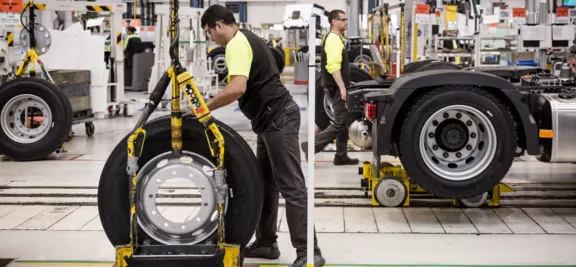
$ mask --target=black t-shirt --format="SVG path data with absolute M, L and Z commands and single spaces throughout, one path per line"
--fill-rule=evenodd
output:
M 238 30 L 235 35 L 226 46 L 226 64 L 228 69 L 229 81 L 231 76 L 241 75 L 248 77 L 247 87 L 245 93 L 238 99 L 241 112 L 252 122 L 252 128 L 254 132 L 258 134 L 262 132 L 266 126 L 272 123 L 282 111 L 286 105 L 292 98 L 289 92 L 280 81 L 280 76 L 275 59 L 270 48 L 263 40 L 253 33 L 247 30 Z

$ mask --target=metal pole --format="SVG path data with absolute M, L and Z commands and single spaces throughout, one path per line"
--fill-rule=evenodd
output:
M 315 58 L 316 58 L 314 46 L 311 45 L 309 51 L 309 63 L 308 67 L 309 71 L 308 94 L 309 94 L 308 109 L 308 163 L 308 183 L 307 187 L 308 191 L 307 220 L 307 266 L 314 266 L 314 208 L 315 176 L 314 164 L 315 160 L 314 146 L 315 132 L 315 83 L 316 65 Z M 316 16 L 312 14 L 308 29 L 308 34 L 309 44 L 315 44 L 316 42 Z
M 350 0 L 350 8 L 349 6 L 350 13 L 348 16 L 348 31 L 347 35 L 350 37 L 356 37 L 360 35 L 359 32 L 359 15 L 360 17 L 359 6 L 360 8 L 359 0 Z

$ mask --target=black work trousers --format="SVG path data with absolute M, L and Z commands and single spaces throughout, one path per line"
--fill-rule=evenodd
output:
M 332 88 L 328 87 L 324 89 L 326 95 L 333 107 L 335 118 L 333 122 L 325 129 L 315 136 L 315 153 L 322 151 L 329 143 L 336 139 L 336 157 L 343 157 L 347 156 L 347 144 L 349 136 L 348 131 L 350 120 L 345 101 L 341 99 L 341 96 L 339 88 Z
M 298 105 L 292 100 L 274 122 L 266 127 L 263 133 L 259 134 L 257 140 L 257 158 L 264 177 L 264 203 L 262 212 L 256 232 L 256 239 L 259 244 L 264 246 L 277 242 L 279 194 L 281 193 L 285 201 L 285 212 L 292 244 L 298 256 L 306 256 L 307 240 L 307 189 L 303 172 L 301 166 L 301 159 L 299 143 L 299 132 L 301 121 L 301 115 Z M 316 234 L 314 234 L 315 255 L 322 255 L 317 243 Z

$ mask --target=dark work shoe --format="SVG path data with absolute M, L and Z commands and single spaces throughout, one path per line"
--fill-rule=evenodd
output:
M 278 259 L 280 256 L 280 252 L 277 243 L 274 243 L 268 246 L 262 246 L 258 244 L 256 242 L 247 246 L 244 250 L 244 256 L 248 258 L 255 258 L 274 259 Z
M 359 159 L 351 158 L 350 158 L 347 156 L 336 156 L 333 161 L 334 165 L 355 165 L 359 164 Z
M 294 262 L 290 267 L 306 267 L 307 261 L 307 257 L 305 256 L 299 256 Z M 314 266 L 316 267 L 320 267 L 324 266 L 326 262 L 324 258 L 320 255 L 315 255 L 314 258 Z

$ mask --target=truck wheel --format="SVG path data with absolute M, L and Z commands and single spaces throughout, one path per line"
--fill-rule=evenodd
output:
M 52 153 L 65 142 L 72 128 L 73 118 L 72 106 L 66 95 L 55 85 L 41 78 L 23 77 L 6 82 L 0 88 L 0 148 L 7 157 L 16 161 L 30 161 L 43 159 Z
M 399 137 L 400 157 L 403 165 L 413 180 L 437 197 L 452 198 L 469 198 L 487 192 L 504 178 L 513 162 L 517 145 L 517 135 L 515 123 L 507 107 L 497 98 L 486 90 L 470 86 L 451 85 L 429 91 L 411 104 L 402 125 Z
M 321 73 L 317 71 L 316 76 L 316 99 L 315 122 L 318 127 L 322 130 L 326 129 L 335 118 L 334 112 L 332 106 L 325 93 L 321 83 Z M 351 82 L 356 83 L 358 82 L 372 80 L 373 78 L 365 71 L 356 66 L 350 65 L 350 72 Z
M 221 81 L 225 80 L 228 74 L 228 72 L 225 59 L 225 48 L 223 47 L 217 47 L 212 50 L 208 53 L 208 57 L 212 59 L 212 67 L 215 72 L 218 76 L 218 80 Z
M 334 119 L 334 112 L 331 104 L 326 95 L 323 87 L 322 86 L 320 73 L 317 71 L 316 86 L 315 84 L 316 89 L 315 120 L 316 125 L 322 130 L 326 129 Z
M 193 193 L 202 195 L 202 208 L 193 222 L 201 222 L 202 228 L 194 230 L 181 223 L 176 227 L 172 224 L 166 226 L 163 219 L 158 220 L 155 204 L 137 200 L 139 212 L 138 243 L 149 240 L 151 244 L 198 244 L 214 242 L 217 235 L 214 231 L 217 227 L 213 211 L 214 207 L 214 191 L 209 189 L 213 186 L 210 171 L 216 162 L 210 153 L 203 127 L 190 114 L 183 115 L 183 153 L 193 159 L 186 161 L 184 166 L 166 164 L 175 159 L 161 159 L 170 155 L 170 116 L 163 116 L 147 123 L 144 128 L 147 132 L 143 152 L 138 161 L 141 170 L 154 169 L 154 171 L 138 175 L 140 185 L 137 189 L 137 198 L 147 199 L 149 195 L 154 199 L 154 195 L 141 187 L 151 180 L 164 182 L 172 177 L 160 177 L 164 166 L 170 166 L 170 171 L 183 173 L 182 177 L 196 177 L 200 182 L 196 183 L 196 188 L 208 188 L 209 190 Z M 230 193 L 228 199 L 225 218 L 226 226 L 225 233 L 227 242 L 237 244 L 244 248 L 252 237 L 259 219 L 263 201 L 263 183 L 257 160 L 249 146 L 233 129 L 218 121 L 216 121 L 225 139 L 225 165 L 227 173 L 227 181 Z M 103 228 L 110 242 L 115 246 L 128 243 L 130 239 L 129 233 L 130 229 L 128 186 L 129 178 L 126 172 L 127 162 L 127 136 L 115 148 L 103 168 L 98 189 L 98 207 Z M 194 167 L 198 162 L 203 167 L 195 169 L 194 175 L 186 175 L 186 170 Z M 204 212 L 205 208 L 209 208 L 208 213 Z M 183 161 L 181 157 L 176 161 Z

